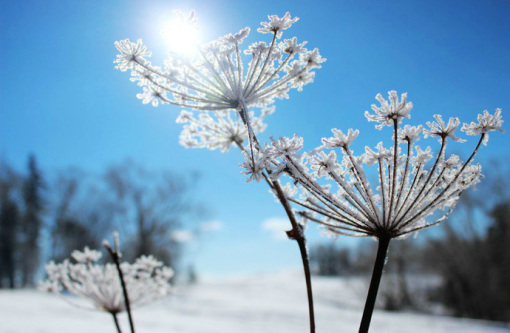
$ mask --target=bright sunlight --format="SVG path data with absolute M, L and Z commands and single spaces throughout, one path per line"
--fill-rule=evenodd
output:
M 165 25 L 161 33 L 163 36 L 166 43 L 171 51 L 186 56 L 192 56 L 196 50 L 199 40 L 199 31 L 196 22 L 195 13 L 191 12 L 188 16 L 180 11 L 175 11 L 175 17 L 170 21 L 165 23 Z

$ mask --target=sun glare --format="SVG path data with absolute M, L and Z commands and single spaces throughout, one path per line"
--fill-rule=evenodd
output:
M 166 23 L 161 33 L 163 36 L 166 43 L 171 51 L 187 56 L 192 56 L 196 51 L 199 40 L 199 33 L 198 29 L 194 23 L 185 17 L 179 16 Z

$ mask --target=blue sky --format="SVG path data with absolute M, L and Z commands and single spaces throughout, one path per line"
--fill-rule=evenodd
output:
M 169 106 L 154 108 L 142 104 L 135 96 L 140 88 L 128 81 L 128 75 L 112 69 L 116 51 L 112 43 L 117 40 L 142 38 L 154 55 L 153 63 L 162 63 L 166 51 L 159 32 L 173 9 L 196 10 L 205 41 L 248 26 L 253 29 L 249 42 L 268 38 L 254 31 L 269 13 L 282 15 L 287 11 L 301 19 L 284 36 L 307 40 L 310 48 L 317 47 L 328 60 L 317 73 L 315 81 L 299 93 L 292 90 L 289 100 L 276 102 L 277 112 L 268 119 L 269 128 L 260 138 L 297 134 L 304 137 L 308 150 L 320 144 L 320 137 L 330 136 L 330 128 L 358 128 L 362 132 L 353 149 L 359 152 L 367 145 L 375 145 L 381 132 L 375 131 L 362 114 L 373 103 L 375 94 L 395 90 L 407 93 L 415 106 L 410 124 L 424 124 L 436 113 L 460 117 L 462 121 L 473 121 L 481 110 L 509 109 L 510 43 L 510 3 L 506 1 L 324 1 L 312 3 L 308 1 L 169 1 L 37 1 L 5 0 L 0 3 L 0 157 L 18 168 L 24 167 L 28 153 L 35 153 L 43 169 L 50 172 L 70 166 L 75 166 L 99 173 L 104 167 L 129 157 L 152 169 L 168 169 L 180 172 L 195 170 L 203 175 L 196 197 L 209 205 L 213 213 L 209 219 L 223 221 L 223 230 L 208 235 L 191 251 L 199 269 L 208 274 L 228 274 L 300 266 L 300 261 L 295 243 L 275 239 L 261 228 L 261 223 L 268 218 L 284 217 L 281 207 L 275 203 L 264 184 L 246 184 L 238 166 L 240 157 L 236 150 L 225 154 L 203 150 L 187 150 L 177 144 L 181 125 L 174 123 L 180 108 Z M 481 161 L 507 154 L 507 136 L 495 133 L 480 157 Z M 311 243 L 322 240 L 316 231 L 310 230 Z M 339 242 L 351 244 L 352 240 L 340 237 Z M 460 146 L 457 151 L 467 154 Z

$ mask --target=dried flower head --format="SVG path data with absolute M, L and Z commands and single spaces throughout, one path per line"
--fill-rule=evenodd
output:
M 449 138 L 457 142 L 465 142 L 466 140 L 459 138 L 455 135 L 455 131 L 456 131 L 460 124 L 460 119 L 451 117 L 448 122 L 448 124 L 445 123 L 441 115 L 436 115 L 433 116 L 437 120 L 434 122 L 426 122 L 430 129 L 424 129 L 423 131 L 425 138 L 430 137 L 438 137 L 440 144 L 445 138 Z
M 197 117 L 191 111 L 182 111 L 176 122 L 185 124 L 180 135 L 180 144 L 187 148 L 206 148 L 212 150 L 218 149 L 223 152 L 228 151 L 233 144 L 242 149 L 244 142 L 249 139 L 248 129 L 238 115 L 233 115 L 227 111 L 215 111 L 207 113 L 200 113 Z M 264 122 L 265 118 L 274 112 L 274 107 L 268 108 L 262 110 L 260 117 L 256 117 L 254 112 L 249 112 L 249 115 L 252 128 L 255 134 L 264 131 L 267 126 Z
M 485 134 L 483 142 L 484 145 L 487 145 L 489 137 L 488 132 L 496 130 L 503 132 L 503 130 L 501 129 L 503 122 L 501 114 L 501 110 L 502 109 L 498 108 L 493 116 L 486 110 L 483 111 L 483 114 L 479 114 L 477 119 L 479 123 L 472 122 L 469 124 L 463 124 L 462 130 L 468 135 L 476 135 Z
M 263 22 L 260 24 L 264 27 L 258 29 L 258 32 L 263 33 L 272 33 L 277 35 L 277 38 L 281 38 L 282 31 L 290 27 L 291 25 L 300 19 L 296 17 L 291 19 L 291 15 L 288 11 L 284 16 L 285 17 L 280 18 L 276 15 L 268 15 L 269 22 Z
M 268 160 L 265 154 L 259 150 L 255 150 L 252 156 L 244 150 L 242 152 L 245 158 L 245 162 L 240 164 L 243 169 L 242 174 L 249 176 L 247 182 L 254 180 L 258 182 L 264 178 L 264 173 L 269 166 L 268 164 Z
M 114 264 L 100 264 L 101 252 L 85 248 L 83 252 L 79 251 L 73 251 L 72 256 L 76 262 L 72 264 L 68 259 L 56 265 L 53 261 L 46 265 L 46 271 L 49 278 L 41 284 L 40 288 L 60 295 L 62 291 L 66 290 L 80 297 L 87 299 L 93 303 L 94 309 L 114 314 L 125 311 L 125 304 L 122 289 L 117 270 Z M 169 281 L 173 276 L 173 270 L 164 266 L 162 262 L 158 261 L 153 256 L 142 256 L 132 264 L 125 262 L 120 265 L 123 273 L 132 306 L 140 306 L 170 294 L 171 288 Z M 64 298 L 69 302 L 69 298 Z
M 154 65 L 147 59 L 151 54 L 139 39 L 135 44 L 126 39 L 114 43 L 120 53 L 115 61 L 116 68 L 122 71 L 131 70 L 131 80 L 137 82 L 144 90 L 136 96 L 144 102 L 157 106 L 162 102 L 202 110 L 227 110 L 253 107 L 264 107 L 272 103 L 275 98 L 288 98 L 287 92 L 293 88 L 301 89 L 303 85 L 312 82 L 314 77 L 313 69 L 318 68 L 325 59 L 321 57 L 317 49 L 309 51 L 304 47 L 306 42 L 299 44 L 296 38 L 281 40 L 282 33 L 298 20 L 287 13 L 281 18 L 275 15 L 269 16 L 269 22 L 263 22 L 259 32 L 273 34 L 272 39 L 268 45 L 264 42 L 256 42 L 243 52 L 252 57 L 246 62 L 239 46 L 251 31 L 248 27 L 234 34 L 229 34 L 205 45 L 197 46 L 197 55 L 193 58 L 187 58 L 179 54 L 171 54 L 163 68 Z M 190 15 L 193 24 L 197 24 L 194 11 Z
M 393 126 L 394 122 L 400 123 L 403 118 L 408 118 L 410 117 L 409 113 L 413 107 L 412 103 L 407 103 L 407 93 L 402 94 L 400 102 L 398 99 L 397 91 L 391 91 L 388 93 L 389 97 L 389 102 L 384 99 L 381 94 L 377 94 L 376 98 L 379 102 L 381 106 L 379 107 L 374 104 L 372 105 L 372 109 L 376 114 L 371 114 L 366 110 L 365 115 L 369 121 L 379 122 L 380 124 L 375 127 L 381 129 L 385 126 Z
M 300 215 L 323 226 L 329 232 L 360 236 L 368 236 L 392 238 L 399 237 L 438 223 L 448 216 L 462 192 L 479 182 L 481 175 L 481 166 L 472 162 L 481 145 L 487 143 L 489 131 L 501 130 L 502 121 L 500 108 L 493 116 L 486 111 L 478 117 L 478 123 L 464 124 L 462 131 L 469 135 L 481 135 L 478 142 L 469 158 L 463 163 L 457 155 L 446 156 L 447 141 L 466 142 L 454 134 L 461 122 L 456 118 L 451 118 L 446 124 L 440 115 L 434 115 L 436 122 L 428 122 L 428 129 L 406 125 L 403 129 L 398 129 L 402 118 L 409 118 L 412 104 L 408 102 L 404 93 L 399 102 L 397 92 L 391 91 L 389 102 L 382 99 L 381 95 L 376 95 L 382 107 L 372 107 L 376 114 L 365 114 L 369 121 L 379 122 L 376 128 L 380 129 L 384 126 L 393 126 L 393 147 L 386 148 L 381 141 L 374 149 L 366 146 L 364 155 L 355 156 L 351 145 L 360 132 L 349 129 L 347 135 L 333 128 L 334 137 L 321 139 L 324 144 L 302 158 L 296 153 L 302 145 L 300 138 L 273 140 L 272 148 L 266 149 L 264 158 L 272 163 L 275 169 L 282 170 L 302 189 L 300 198 L 289 198 L 292 202 L 305 209 Z M 426 137 L 437 137 L 441 145 L 437 154 L 432 156 L 430 146 L 423 150 L 415 144 L 420 138 L 421 132 Z M 367 178 L 368 168 L 373 165 L 377 167 L 378 186 L 373 189 Z M 335 160 L 338 152 L 325 153 L 324 149 L 340 149 L 343 156 L 341 164 Z M 332 192 L 332 185 L 336 185 L 338 192 Z M 290 149 L 282 149 L 282 142 Z M 291 141 L 299 144 L 290 146 Z M 326 176 L 326 180 L 318 179 Z

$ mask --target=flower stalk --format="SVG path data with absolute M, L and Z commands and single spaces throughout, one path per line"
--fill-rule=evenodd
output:
M 300 215 L 317 224 L 329 234 L 376 238 L 378 242 L 378 250 L 359 332 L 368 332 L 390 241 L 437 224 L 446 219 L 453 209 L 462 192 L 476 185 L 482 176 L 480 165 L 472 163 L 482 144 L 487 145 L 489 131 L 500 131 L 503 122 L 500 108 L 493 115 L 486 111 L 478 117 L 478 123 L 464 124 L 461 130 L 468 135 L 480 135 L 479 140 L 469 158 L 463 163 L 457 155 L 446 156 L 446 147 L 448 141 L 466 142 L 454 134 L 461 121 L 457 118 L 450 118 L 446 123 L 440 115 L 434 115 L 435 122 L 427 122 L 428 128 L 408 126 L 400 129 L 399 125 L 403 118 L 409 118 L 412 107 L 405 94 L 399 99 L 396 91 L 389 91 L 389 102 L 377 94 L 381 106 L 372 105 L 375 114 L 365 113 L 368 120 L 378 122 L 376 128 L 381 129 L 385 126 L 393 127 L 393 148 L 385 149 L 381 141 L 374 149 L 365 146 L 365 154 L 356 156 L 350 146 L 359 134 L 358 130 L 349 129 L 347 133 L 333 128 L 334 138 L 322 138 L 323 145 L 308 153 L 300 154 L 304 140 L 296 135 L 292 138 L 283 137 L 273 141 L 258 157 L 258 166 L 251 165 L 247 158 L 243 165 L 252 179 L 257 179 L 262 165 L 273 169 L 273 175 L 290 177 L 296 187 L 289 201 L 305 209 Z M 415 144 L 423 131 L 425 137 L 437 138 L 441 146 L 437 155 L 433 158 L 430 147 L 423 150 Z M 367 168 L 376 165 L 379 185 L 374 188 L 367 179 Z M 334 150 L 338 148 L 344 155 L 340 163 Z M 400 145 L 406 145 L 406 154 L 402 154 Z M 427 168 L 429 161 L 433 161 L 431 168 Z M 338 191 L 332 191 L 333 186 L 337 187 Z M 331 150 L 328 155 L 324 150 Z
M 114 323 L 116 327 L 118 333 L 122 333 L 122 331 L 118 321 L 117 314 L 116 312 L 111 312 L 112 318 L 113 316 Z
M 361 322 L 360 324 L 359 333 L 367 333 L 370 325 L 373 312 L 375 305 L 379 287 L 385 263 L 391 237 L 387 236 L 382 236 L 378 238 L 378 247 L 376 259 L 375 261 L 369 288 L 363 313 Z
M 309 324 L 311 333 L 315 333 L 315 320 L 313 298 L 313 292 L 311 278 L 311 274 L 309 264 L 309 260 L 306 242 L 306 238 L 304 234 L 303 228 L 298 222 L 289 201 L 282 188 L 279 180 L 271 180 L 272 170 L 268 167 L 263 175 L 266 182 L 273 191 L 284 209 L 293 229 L 287 231 L 288 238 L 297 242 L 300 251 L 303 267 L 307 292 L 309 315 Z M 250 128 L 248 120 L 241 116 L 242 119 L 248 131 L 248 135 L 252 138 L 257 150 L 262 150 L 255 134 Z M 247 155 L 246 151 L 237 141 L 237 145 L 242 152 Z M 250 143 L 251 155 L 251 161 L 254 165 L 253 149 Z M 239 113 L 247 115 L 249 114 L 245 108 Z
M 258 32 L 271 35 L 271 43 L 256 42 L 243 52 L 252 58 L 244 63 L 241 54 L 240 45 L 250 32 L 250 28 L 245 28 L 234 34 L 229 34 L 203 46 L 198 46 L 197 57 L 185 59 L 177 54 L 171 54 L 165 63 L 164 68 L 152 65 L 147 59 L 151 54 L 139 39 L 136 43 L 125 40 L 114 43 L 120 53 L 115 61 L 117 69 L 122 71 L 131 70 L 131 80 L 143 88 L 143 93 L 137 95 L 145 104 L 150 103 L 154 106 L 161 104 L 172 104 L 208 112 L 202 113 L 196 120 L 190 112 L 184 110 L 176 121 L 180 123 L 186 123 L 180 137 L 180 143 L 189 148 L 202 147 L 227 151 L 233 143 L 237 145 L 252 164 L 260 168 L 257 173 L 257 181 L 264 178 L 284 208 L 292 227 L 286 234 L 298 243 L 303 264 L 307 288 L 310 322 L 310 332 L 315 332 L 315 327 L 312 290 L 309 263 L 304 233 L 278 180 L 272 180 L 272 168 L 258 164 L 258 157 L 263 151 L 255 135 L 266 127 L 261 120 L 273 111 L 267 107 L 277 99 L 286 99 L 291 88 L 302 92 L 303 85 L 313 82 L 315 74 L 314 69 L 319 68 L 326 59 L 320 56 L 318 49 L 308 50 L 304 47 L 306 42 L 298 43 L 296 38 L 281 40 L 283 31 L 291 27 L 299 19 L 287 13 L 282 17 L 270 14 L 268 22 L 262 22 Z M 196 16 L 192 11 L 189 16 L 179 15 L 192 26 L 196 25 Z M 255 117 L 254 113 L 247 110 L 253 107 L 262 108 L 261 116 Z M 235 122 L 230 114 L 235 111 L 239 118 Z M 247 150 L 242 146 L 246 140 L 249 144 Z M 248 69 L 243 69 L 246 62 Z
M 311 279 L 311 273 L 310 271 L 308 253 L 306 243 L 306 239 L 304 235 L 303 228 L 297 221 L 294 213 L 287 198 L 283 192 L 279 181 L 274 181 L 272 183 L 275 191 L 280 202 L 284 208 L 292 226 L 291 230 L 287 232 L 289 239 L 295 240 L 299 246 L 304 272 L 306 284 L 307 292 L 309 315 L 310 332 L 315 333 L 315 320 L 313 298 L 313 293 Z
M 114 233 L 114 249 L 106 242 L 102 243 L 109 253 L 114 263 L 118 273 L 122 288 L 125 304 L 126 309 L 130 326 L 131 333 L 135 333 L 134 322 L 132 316 L 131 310 L 131 306 L 127 289 L 123 273 L 120 264 L 120 254 L 118 246 L 118 236 Z M 120 333 L 120 330 L 116 319 L 116 315 L 114 315 L 115 321 Z
M 251 31 L 248 27 L 198 48 L 197 59 L 186 59 L 171 54 L 163 69 L 147 60 L 151 55 L 140 39 L 135 43 L 125 40 L 114 43 L 120 53 L 115 61 L 117 70 L 131 70 L 131 79 L 144 89 L 137 97 L 145 104 L 172 104 L 206 112 L 195 118 L 191 112 L 183 111 L 176 122 L 186 123 L 180 137 L 181 144 L 188 148 L 205 148 L 227 151 L 233 143 L 239 147 L 246 160 L 241 165 L 249 181 L 265 180 L 285 210 L 292 227 L 286 234 L 298 243 L 306 279 L 311 332 L 315 331 L 312 289 L 306 243 L 302 225 L 298 223 L 292 204 L 305 210 L 297 212 L 303 219 L 317 223 L 329 234 L 377 238 L 378 251 L 359 332 L 368 332 L 389 245 L 391 239 L 398 238 L 437 224 L 446 219 L 463 191 L 477 184 L 481 176 L 481 165 L 471 163 L 481 144 L 486 145 L 491 131 L 500 131 L 503 122 L 500 109 L 493 115 L 486 111 L 478 117 L 478 123 L 464 124 L 461 130 L 468 135 L 480 135 L 480 141 L 467 161 L 463 164 L 457 155 L 446 156 L 446 146 L 448 141 L 465 142 L 454 134 L 460 124 L 459 118 L 450 118 L 447 123 L 438 115 L 434 115 L 435 121 L 427 123 L 429 129 L 407 125 L 399 130 L 399 124 L 410 115 L 413 105 L 407 101 L 407 92 L 400 99 L 396 91 L 390 91 L 388 101 L 380 93 L 376 97 L 380 105 L 372 105 L 373 113 L 365 112 L 366 119 L 377 123 L 376 128 L 393 127 L 393 147 L 386 149 L 381 141 L 374 150 L 365 146 L 365 154 L 356 156 L 350 146 L 360 132 L 350 129 L 344 134 L 341 130 L 333 129 L 334 137 L 322 139 L 322 145 L 309 153 L 300 154 L 304 141 L 300 137 L 272 139 L 272 144 L 261 147 L 255 135 L 266 127 L 262 120 L 271 112 L 266 108 L 277 99 L 288 98 L 288 92 L 292 89 L 302 90 L 303 86 L 314 81 L 315 70 L 325 61 L 316 49 L 309 51 L 294 38 L 280 41 L 283 32 L 299 19 L 286 14 L 282 18 L 272 14 L 257 32 L 273 35 L 269 46 L 264 42 L 253 43 L 244 53 L 251 56 L 246 75 L 239 46 Z M 423 131 L 424 138 L 437 137 L 442 147 L 434 160 L 429 146 L 423 149 L 415 145 Z M 364 165 L 377 167 L 379 184 L 375 188 L 369 183 Z M 279 180 L 282 175 L 290 177 L 294 185 L 282 187 Z M 248 110 L 254 107 L 263 109 L 259 117 Z M 196 19 L 193 11 L 187 19 L 195 25 Z M 343 160 L 337 161 L 336 148 L 343 154 Z M 239 117 L 235 120 L 229 115 L 235 111 Z M 403 144 L 406 148 L 407 155 L 400 152 Z M 332 183 L 326 185 L 322 176 Z M 331 186 L 336 186 L 338 191 L 331 191 Z M 426 167 L 432 159 L 432 168 Z
M 142 256 L 136 259 L 134 263 L 120 262 L 120 256 L 117 233 L 114 233 L 115 244 L 113 248 L 104 240 L 104 246 L 112 256 L 114 263 L 101 264 L 102 253 L 96 250 L 92 250 L 87 247 L 82 251 L 74 250 L 71 255 L 74 262 L 67 259 L 61 263 L 57 264 L 52 261 L 46 265 L 48 279 L 39 286 L 41 290 L 54 293 L 70 304 L 83 309 L 101 311 L 112 315 L 117 331 L 121 333 L 121 328 L 118 321 L 118 314 L 124 311 L 129 311 L 128 316 L 133 323 L 130 315 L 132 307 L 147 304 L 155 300 L 168 295 L 171 291 L 170 280 L 174 274 L 172 269 L 164 266 L 162 262 L 158 261 L 152 256 Z M 76 303 L 71 299 L 62 295 L 64 290 L 89 301 L 94 305 L 91 307 Z

